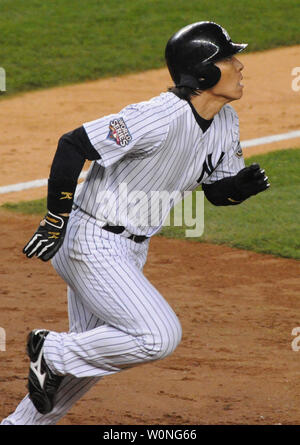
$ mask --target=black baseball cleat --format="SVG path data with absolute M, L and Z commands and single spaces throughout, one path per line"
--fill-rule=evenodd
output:
M 27 339 L 27 353 L 30 359 L 30 368 L 28 378 L 28 383 L 29 397 L 37 410 L 42 414 L 46 414 L 52 411 L 54 404 L 54 398 L 63 378 L 62 376 L 55 375 L 48 367 L 43 356 L 43 347 L 45 339 L 49 332 L 48 330 L 37 329 L 30 332 Z

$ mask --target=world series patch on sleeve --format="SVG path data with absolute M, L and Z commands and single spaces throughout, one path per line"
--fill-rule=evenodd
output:
M 132 139 L 132 138 L 126 124 L 125 123 L 123 118 L 118 118 L 120 119 L 115 119 L 110 122 L 109 127 L 109 132 L 107 138 L 114 141 L 119 145 L 123 147 L 129 144 L 129 143 Z

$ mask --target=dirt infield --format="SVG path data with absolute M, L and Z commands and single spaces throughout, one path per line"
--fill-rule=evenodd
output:
M 145 274 L 165 297 L 177 314 L 183 326 L 183 340 L 173 355 L 161 361 L 132 369 L 104 379 L 81 400 L 60 423 L 65 424 L 123 424 L 197 425 L 205 424 L 300 424 L 300 353 L 292 350 L 292 329 L 300 325 L 297 301 L 300 289 L 299 262 L 225 247 L 154 237 L 151 243 Z M 165 69 L 151 72 L 22 95 L 0 103 L 0 116 L 2 127 L 1 155 L 5 162 L 1 171 L 1 185 L 47 177 L 58 137 L 64 132 L 105 113 L 116 111 L 128 103 L 148 98 L 165 89 L 169 82 Z M 37 326 L 65 332 L 68 328 L 65 285 L 48 263 L 27 259 L 20 253 L 24 244 L 36 228 L 37 217 L 16 215 L 0 210 L 1 287 L 0 324 L 7 331 L 6 351 L 0 351 L 1 362 L 0 381 L 1 395 L 0 418 L 7 416 L 26 393 L 28 362 L 25 353 L 26 333 Z M 243 100 L 234 104 L 240 115 L 242 140 L 300 129 L 299 93 L 291 90 L 291 70 L 298 62 L 299 46 L 243 56 L 245 92 Z M 30 191 L 0 196 L 1 202 L 45 196 L 44 188 Z M 300 139 L 247 150 L 246 156 L 267 150 L 300 145 Z
M 173 355 L 159 362 L 144 365 L 104 379 L 87 394 L 60 423 L 62 424 L 233 424 L 299 423 L 300 383 L 299 354 L 291 349 L 291 330 L 300 324 L 297 303 L 300 289 L 299 262 L 222 247 L 154 237 L 145 273 L 170 303 L 181 320 L 183 331 L 183 341 Z M 8 414 L 25 394 L 27 360 L 24 350 L 24 340 L 28 331 L 37 326 L 65 332 L 68 328 L 65 284 L 57 276 L 50 264 L 28 260 L 19 255 L 25 240 L 30 236 L 36 225 L 36 217 L 13 216 L 1 211 L 0 248 L 5 259 L 0 270 L 2 280 L 0 325 L 7 329 L 7 352 L 1 352 L 1 417 Z

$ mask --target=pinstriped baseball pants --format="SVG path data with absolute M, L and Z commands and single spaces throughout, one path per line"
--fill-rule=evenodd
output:
M 2 421 L 2 424 L 55 424 L 64 416 L 74 403 L 84 395 L 100 378 L 140 364 L 163 358 L 172 353 L 181 340 L 181 327 L 177 316 L 165 300 L 144 275 L 142 271 L 146 260 L 149 241 L 138 244 L 127 238 L 103 230 L 86 217 L 81 211 L 77 210 L 70 217 L 64 244 L 52 261 L 53 266 L 68 286 L 69 333 L 59 333 L 50 331 L 44 343 L 44 357 L 52 372 L 65 376 L 57 394 L 54 410 L 45 415 L 38 413 L 27 395 L 12 414 Z

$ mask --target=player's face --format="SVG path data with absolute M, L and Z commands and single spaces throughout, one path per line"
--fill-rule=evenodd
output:
M 218 83 L 211 89 L 211 93 L 214 95 L 225 99 L 225 102 L 229 102 L 233 100 L 236 100 L 241 98 L 243 94 L 243 85 L 241 82 L 243 78 L 241 71 L 242 71 L 244 67 L 242 63 L 234 56 L 233 56 L 214 63 L 221 71 L 221 77 Z

